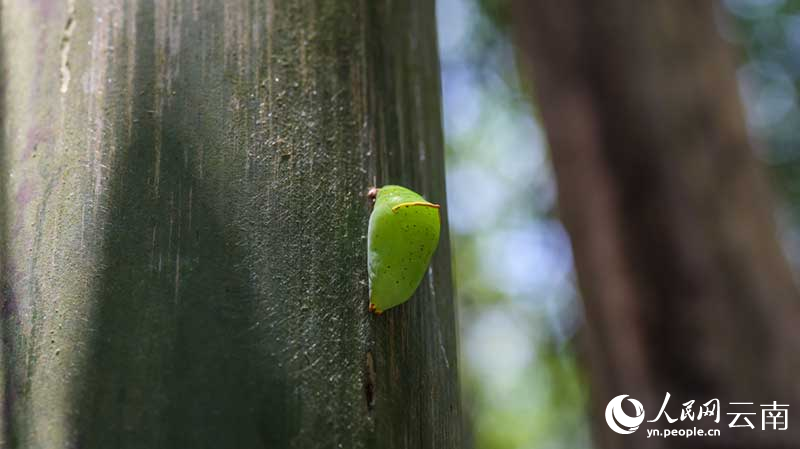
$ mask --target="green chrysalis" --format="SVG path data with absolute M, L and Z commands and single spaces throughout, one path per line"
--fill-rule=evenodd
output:
M 388 185 L 378 189 L 371 189 L 370 195 L 375 201 L 368 228 L 368 265 L 370 296 L 370 310 L 379 314 L 388 309 L 403 303 L 409 299 L 423 279 L 431 258 L 438 244 L 440 229 L 439 205 L 428 202 L 420 195 L 401 186 Z

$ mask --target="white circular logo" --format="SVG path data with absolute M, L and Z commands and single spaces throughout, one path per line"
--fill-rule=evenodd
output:
M 635 417 L 628 416 L 622 409 L 622 401 L 629 395 L 619 395 L 611 400 L 607 406 L 605 416 L 607 423 L 612 430 L 620 434 L 630 434 L 637 430 L 640 425 L 644 420 L 645 416 L 644 410 L 642 404 L 637 400 L 630 398 L 628 400 L 635 408 Z

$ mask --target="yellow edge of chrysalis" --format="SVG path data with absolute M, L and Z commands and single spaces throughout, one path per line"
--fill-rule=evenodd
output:
M 399 209 L 404 207 L 421 206 L 429 207 L 439 209 L 441 205 L 427 202 L 423 202 L 417 201 L 419 202 L 407 202 L 398 204 L 392 207 L 390 211 L 395 212 Z

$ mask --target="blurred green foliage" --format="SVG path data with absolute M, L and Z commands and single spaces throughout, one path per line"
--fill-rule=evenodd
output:
M 509 9 L 507 0 L 443 0 L 438 3 L 447 155 L 448 199 L 453 245 L 455 276 L 460 312 L 463 392 L 468 424 L 477 448 L 577 448 L 590 446 L 585 414 L 586 390 L 573 348 L 581 314 L 574 286 L 568 238 L 554 214 L 555 188 L 542 133 L 527 95 L 520 86 L 514 51 L 508 32 Z
M 577 296 L 568 239 L 555 215 L 556 194 L 543 133 L 536 119 L 536 112 L 519 77 L 512 37 L 510 0 L 438 0 L 438 12 L 447 156 L 448 195 L 456 286 L 460 310 L 463 392 L 469 429 L 477 449 L 591 447 L 586 412 L 588 388 L 575 349 L 583 314 Z M 800 267 L 800 110 L 797 99 L 800 79 L 800 0 L 725 0 L 718 4 L 718 28 L 722 36 L 741 52 L 737 72 L 748 125 L 760 158 L 765 162 L 785 207 L 778 208 L 788 253 Z
M 737 74 L 744 103 L 748 125 L 758 150 L 758 155 L 767 166 L 781 206 L 778 211 L 787 252 L 795 267 L 800 267 L 800 172 L 800 108 L 798 104 L 798 89 L 800 81 L 800 0 L 725 0 L 724 4 L 729 15 L 722 20 L 720 28 L 722 35 L 733 45 L 740 50 L 740 65 Z

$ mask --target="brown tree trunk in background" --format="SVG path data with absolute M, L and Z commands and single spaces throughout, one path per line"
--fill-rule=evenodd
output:
M 366 191 L 374 183 L 403 183 L 437 202 L 445 201 L 439 72 L 433 4 L 427 0 L 60 0 L 8 0 L 2 2 L 0 52 L 0 327 L 0 448 L 437 448 L 460 448 L 461 430 L 456 355 L 456 331 L 446 222 L 430 273 L 412 301 L 379 317 L 367 313 L 366 230 L 370 209 Z
M 597 445 L 608 448 L 713 447 L 796 447 L 800 438 L 800 422 L 791 419 L 800 409 L 800 297 L 778 242 L 769 191 L 753 155 L 739 100 L 731 51 L 718 34 L 712 2 L 615 0 L 599 2 L 569 1 L 517 2 L 518 36 L 533 73 L 534 88 L 548 137 L 558 181 L 561 215 L 570 234 L 587 316 L 587 338 L 593 399 L 591 410 Z M 637 433 L 622 436 L 609 430 L 603 415 L 607 402 L 617 395 L 627 394 L 643 402 L 647 419 L 655 419 L 667 391 L 672 395 L 667 412 L 679 419 L 681 403 L 696 399 L 695 406 L 717 397 L 723 412 L 719 425 L 710 420 L 644 423 Z M 788 431 L 761 430 L 761 406 L 772 401 L 790 405 Z M 721 437 L 647 439 L 644 429 L 721 428 Z M 729 429 L 730 412 L 756 412 L 751 418 L 757 429 Z M 729 402 L 754 402 L 753 406 L 732 406 Z

